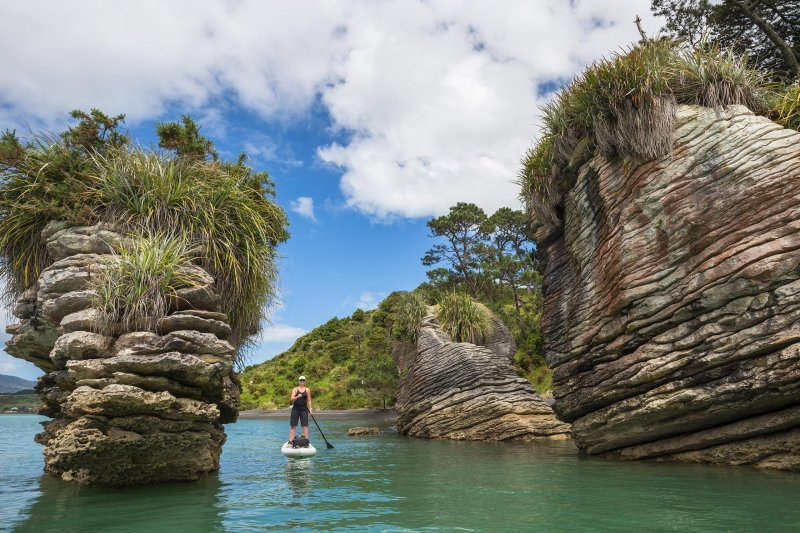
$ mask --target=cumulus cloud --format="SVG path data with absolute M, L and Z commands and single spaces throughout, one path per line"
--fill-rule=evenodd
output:
M 377 308 L 378 304 L 382 301 L 386 294 L 385 292 L 372 292 L 366 291 L 361 294 L 357 303 L 356 304 L 356 309 L 361 309 L 365 311 L 371 310 Z
M 0 77 L 0 120 L 3 126 L 23 125 L 56 127 L 70 109 L 97 106 L 111 113 L 126 112 L 133 123 L 188 109 L 213 120 L 208 132 L 227 132 L 214 110 L 217 101 L 229 100 L 263 117 L 286 122 L 308 112 L 316 101 L 323 103 L 336 129 L 346 132 L 346 141 L 319 147 L 319 158 L 342 170 L 341 187 L 346 205 L 375 218 L 416 217 L 441 213 L 458 201 L 472 201 L 489 210 L 516 203 L 517 187 L 512 183 L 522 154 L 539 128 L 538 107 L 559 83 L 572 77 L 584 64 L 639 38 L 632 20 L 638 13 L 651 33 L 658 25 L 650 17 L 648 0 L 558 0 L 489 2 L 452 0 L 363 2 L 348 0 L 282 2 L 186 0 L 165 3 L 154 0 L 127 3 L 92 0 L 69 4 L 55 0 L 32 0 L 4 5 L 0 47 L 15 52 L 0 55 L 0 71 L 14 74 Z M 254 145 L 264 158 L 276 156 L 274 148 Z
M 298 327 L 283 323 L 276 323 L 265 327 L 264 331 L 261 337 L 261 341 L 264 343 L 291 343 L 301 336 L 307 333 L 307 330 Z
M 341 186 L 350 206 L 381 219 L 397 215 L 415 217 L 441 213 L 460 200 L 474 202 L 489 210 L 516 203 L 518 187 L 513 183 L 521 157 L 539 128 L 538 106 L 543 104 L 554 81 L 568 79 L 587 62 L 604 53 L 636 38 L 633 20 L 636 10 L 647 16 L 646 2 L 600 2 L 526 1 L 497 3 L 442 1 L 425 3 L 380 5 L 357 11 L 349 23 L 352 51 L 338 67 L 340 82 L 323 92 L 323 98 L 338 126 L 356 132 L 351 141 L 320 148 L 319 157 L 343 169 Z
M 314 203 L 313 198 L 301 196 L 290 203 L 290 208 L 293 212 L 297 213 L 303 217 L 315 222 L 317 221 L 314 210 Z

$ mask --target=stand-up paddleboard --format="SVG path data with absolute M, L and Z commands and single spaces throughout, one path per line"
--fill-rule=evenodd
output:
M 294 448 L 288 442 L 283 444 L 281 448 L 281 453 L 285 456 L 295 458 L 304 458 L 311 457 L 315 455 L 317 450 L 310 444 L 306 447 L 300 447 Z

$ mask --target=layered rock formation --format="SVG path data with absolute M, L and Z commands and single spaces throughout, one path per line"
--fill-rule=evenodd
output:
M 554 369 L 555 411 L 561 419 L 571 423 L 575 443 L 586 452 L 628 459 L 660 458 L 713 463 L 744 464 L 784 469 L 800 470 L 800 135 L 736 105 L 719 113 L 703 107 L 679 106 L 672 154 L 645 164 L 596 156 L 583 164 L 563 203 L 563 228 L 539 230 L 540 249 L 546 253 L 545 304 L 542 326 L 548 363 Z
M 72 227 L 63 223 L 50 223 L 42 235 L 53 263 L 43 271 L 36 284 L 21 295 L 12 313 L 22 321 L 7 328 L 12 337 L 6 346 L 7 353 L 31 361 L 48 374 L 39 379 L 37 390 L 44 403 L 41 413 L 53 418 L 36 440 L 45 445 L 45 472 L 84 484 L 127 485 L 176 480 L 193 480 L 218 469 L 221 447 L 226 438 L 220 423 L 234 421 L 238 413 L 239 386 L 232 371 L 234 348 L 227 340 L 231 332 L 226 315 L 221 312 L 211 276 L 197 267 L 201 286 L 178 289 L 170 315 L 158 320 L 156 331 L 127 331 L 119 324 L 101 324 L 98 310 L 93 308 L 92 277 L 119 260 L 111 251 L 124 238 L 106 226 Z
M 401 376 L 395 408 L 397 415 L 397 427 L 401 433 L 421 438 L 446 438 L 458 440 L 512 440 L 569 439 L 569 426 L 557 420 L 552 410 L 535 392 L 528 381 L 518 376 L 511 363 L 514 351 L 513 337 L 500 320 L 493 319 L 494 330 L 487 343 L 496 350 L 468 343 L 456 343 L 442 330 L 433 315 L 429 314 L 422 322 L 416 346 L 395 350 Z

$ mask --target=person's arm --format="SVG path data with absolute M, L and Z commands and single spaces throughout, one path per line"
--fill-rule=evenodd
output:
M 312 412 L 313 411 L 312 406 L 312 399 L 310 389 L 307 388 L 306 390 L 307 394 L 307 407 L 308 405 L 309 412 Z
M 290 404 L 293 404 L 297 398 L 296 395 L 297 388 L 296 387 L 292 389 L 290 397 Z

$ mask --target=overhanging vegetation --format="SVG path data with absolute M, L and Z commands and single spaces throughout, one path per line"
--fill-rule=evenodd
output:
M 215 279 L 223 310 L 230 317 L 234 344 L 241 345 L 259 330 L 266 308 L 274 296 L 277 273 L 276 246 L 288 238 L 286 213 L 274 200 L 274 185 L 265 172 L 254 172 L 246 164 L 244 154 L 235 162 L 218 161 L 212 145 L 188 116 L 182 123 L 159 124 L 160 145 L 170 150 L 162 151 L 139 148 L 117 130 L 124 116 L 110 117 L 94 109 L 91 113 L 73 112 L 78 124 L 59 135 L 37 135 L 23 144 L 13 132 L 5 132 L 0 143 L 0 274 L 7 288 L 6 301 L 11 300 L 33 284 L 50 261 L 41 238 L 42 228 L 52 220 L 65 220 L 80 226 L 104 222 L 131 236 L 168 234 L 180 253 L 209 272 Z M 127 320 L 159 318 L 150 315 L 164 311 L 158 306 L 139 305 L 115 310 Z M 106 301 L 127 302 L 131 297 L 129 284 L 107 285 Z M 153 246 L 143 246 L 133 253 L 146 261 L 128 261 L 129 268 L 154 268 Z
M 661 157 L 671 150 L 676 104 L 691 104 L 720 109 L 728 105 L 741 104 L 788 127 L 797 128 L 800 123 L 800 93 L 797 84 L 783 85 L 775 82 L 765 73 L 750 67 L 746 56 L 709 44 L 693 47 L 666 39 L 646 41 L 591 65 L 543 108 L 543 128 L 539 141 L 525 154 L 519 177 L 522 198 L 532 219 L 542 226 L 555 229 L 560 226 L 558 210 L 564 193 L 572 186 L 579 167 L 595 153 L 611 157 L 624 157 L 643 160 Z

